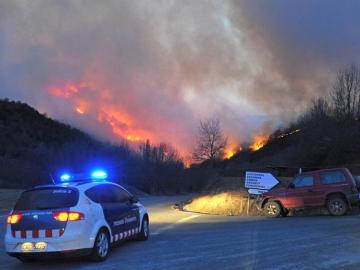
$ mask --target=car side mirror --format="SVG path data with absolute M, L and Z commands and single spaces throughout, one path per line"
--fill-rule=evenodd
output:
M 288 186 L 289 189 L 291 189 L 295 188 L 295 185 L 293 183 L 289 183 Z
M 139 202 L 138 198 L 134 196 L 130 198 L 130 202 L 131 204 L 135 204 Z

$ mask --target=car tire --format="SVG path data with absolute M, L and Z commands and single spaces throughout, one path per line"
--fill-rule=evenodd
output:
M 267 201 L 264 206 L 264 210 L 265 214 L 267 217 L 276 218 L 281 216 L 282 210 L 281 206 L 278 202 L 274 201 Z
M 334 216 L 340 216 L 345 215 L 348 209 L 348 206 L 346 200 L 340 197 L 332 197 L 327 200 L 327 208 L 330 214 Z
M 149 221 L 147 217 L 145 216 L 142 221 L 141 230 L 137 238 L 137 240 L 144 241 L 148 239 L 149 237 L 150 232 L 149 225 Z
M 110 241 L 108 232 L 104 229 L 101 229 L 98 233 L 95 239 L 93 249 L 90 255 L 90 259 L 93 261 L 98 262 L 104 261 L 107 259 L 110 249 Z

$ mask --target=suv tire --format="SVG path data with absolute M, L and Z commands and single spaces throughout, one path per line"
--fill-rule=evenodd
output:
M 274 201 L 269 201 L 265 203 L 264 207 L 265 215 L 268 217 L 276 218 L 280 216 L 281 216 L 282 211 L 282 207 L 281 206 L 278 202 Z
M 345 215 L 348 209 L 348 207 L 347 203 L 344 198 L 338 197 L 332 197 L 327 200 L 327 208 L 330 214 L 334 216 L 340 216 Z

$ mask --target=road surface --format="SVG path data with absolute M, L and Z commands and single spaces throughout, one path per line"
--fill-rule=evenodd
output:
M 149 208 L 152 234 L 150 240 L 142 243 L 134 241 L 125 243 L 113 250 L 106 262 L 100 263 L 93 263 L 78 259 L 39 262 L 26 265 L 6 255 L 2 240 L 0 246 L 0 269 L 35 269 L 39 270 L 56 269 L 119 269 L 123 270 L 132 269 L 140 270 L 145 269 L 281 269 L 360 269 L 360 216 L 356 215 L 335 218 L 330 216 L 296 217 L 269 219 L 262 217 L 227 217 L 213 216 L 182 212 L 171 208 L 171 203 L 177 201 L 180 197 L 151 197 L 141 200 Z M 1 217 L 1 223 L 0 238 L 4 237 L 5 218 Z

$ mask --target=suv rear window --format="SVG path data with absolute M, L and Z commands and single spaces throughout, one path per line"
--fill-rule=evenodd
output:
M 14 210 L 43 210 L 50 209 L 67 208 L 75 206 L 77 203 L 79 198 L 79 194 L 76 189 L 68 188 L 63 188 L 47 188 L 35 189 L 23 192 L 21 196 L 15 205 Z
M 322 184 L 333 184 L 338 183 L 345 182 L 345 175 L 340 171 L 329 171 L 331 172 L 326 172 L 320 173 L 320 180 Z

